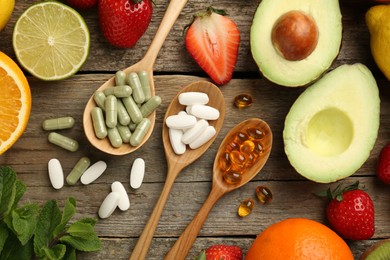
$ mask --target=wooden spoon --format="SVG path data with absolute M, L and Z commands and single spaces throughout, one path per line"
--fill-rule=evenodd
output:
M 159 27 L 154 38 L 145 55 L 139 62 L 123 70 L 125 73 L 144 71 L 148 71 L 151 91 L 151 95 L 155 95 L 155 90 L 153 76 L 153 67 L 158 54 L 166 38 L 175 22 L 188 0 L 171 0 L 169 4 Z M 155 123 L 155 119 L 156 113 L 154 112 L 148 117 L 151 122 L 151 127 L 141 143 L 135 147 L 125 144 L 122 145 L 118 148 L 114 148 L 109 142 L 108 138 L 100 139 L 95 136 L 91 115 L 91 110 L 96 106 L 92 96 L 88 101 L 85 108 L 83 116 L 83 126 L 86 137 L 93 146 L 106 153 L 114 155 L 122 155 L 130 153 L 138 149 L 148 140 L 152 133 Z M 99 92 L 109 87 L 114 86 L 115 78 L 114 76 L 111 78 L 98 88 Z
M 164 147 L 168 168 L 167 177 L 162 192 L 148 221 L 130 257 L 133 260 L 145 259 L 154 233 L 172 187 L 174 182 L 180 171 L 200 157 L 210 146 L 217 136 L 223 124 L 226 109 L 223 95 L 218 87 L 209 82 L 203 81 L 195 82 L 183 88 L 176 96 L 170 104 L 165 114 L 164 123 L 168 116 L 176 114 L 181 111 L 184 111 L 185 107 L 178 102 L 178 97 L 180 93 L 187 92 L 203 92 L 208 94 L 210 100 L 208 105 L 218 109 L 220 113 L 220 117 L 214 121 L 209 121 L 209 124 L 215 127 L 216 133 L 213 138 L 199 148 L 193 150 L 188 147 L 184 154 L 180 155 L 175 154 L 171 146 L 168 133 L 169 131 L 165 123 L 163 126 L 162 135 Z
M 171 249 L 164 258 L 168 260 L 178 260 L 185 259 L 208 215 L 214 205 L 223 195 L 236 189 L 244 185 L 257 175 L 265 164 L 271 151 L 272 145 L 272 133 L 270 128 L 266 122 L 256 118 L 252 118 L 244 121 L 237 125 L 231 130 L 229 132 L 224 139 L 219 148 L 214 161 L 213 172 L 213 179 L 211 191 L 205 202 L 197 214 L 184 231 Z M 231 185 L 225 182 L 223 178 L 223 172 L 219 167 L 219 159 L 221 155 L 225 150 L 226 144 L 232 140 L 232 136 L 239 131 L 244 131 L 251 127 L 263 129 L 265 136 L 262 142 L 264 150 L 264 152 L 258 161 L 242 175 L 242 179 L 240 183 L 235 185 Z

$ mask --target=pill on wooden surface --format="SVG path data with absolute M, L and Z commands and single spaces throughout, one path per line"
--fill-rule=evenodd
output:
M 195 141 L 195 139 L 201 135 L 209 125 L 208 121 L 201 119 L 191 128 L 186 131 L 183 135 L 181 140 L 184 144 L 188 144 L 194 141 Z
M 94 181 L 101 176 L 106 169 L 107 168 L 107 164 L 103 161 L 98 161 L 89 167 L 82 175 L 80 179 L 81 183 L 85 185 L 92 183 Z
M 57 189 L 61 189 L 64 185 L 64 175 L 63 170 L 61 164 L 59 160 L 54 158 L 54 159 L 49 160 L 48 164 L 48 168 L 49 178 L 53 188 Z
M 141 185 L 144 177 L 145 171 L 145 162 L 142 158 L 138 158 L 134 160 L 131 170 L 130 177 L 130 186 L 135 189 L 138 189 Z
M 206 93 L 198 92 L 182 92 L 178 97 L 179 103 L 183 105 L 188 105 L 203 104 L 203 105 L 208 103 L 209 102 L 209 98 L 207 94 Z
M 169 133 L 169 137 L 172 148 L 174 150 L 175 154 L 179 154 L 177 155 L 183 154 L 186 150 L 186 146 L 182 141 L 183 131 L 179 129 L 177 129 L 169 128 L 168 133 Z
M 121 182 L 117 181 L 116 181 L 112 183 L 111 188 L 112 191 L 115 192 L 119 193 L 120 197 L 118 204 L 119 209 L 123 211 L 125 211 L 129 209 L 130 207 L 130 202 L 129 197 L 126 190 Z
M 166 123 L 169 128 L 180 129 L 187 129 L 192 127 L 196 124 L 197 120 L 194 116 L 190 115 L 186 115 L 182 114 L 178 115 L 179 114 L 175 115 L 167 116 Z
M 216 133 L 216 131 L 214 127 L 212 126 L 208 126 L 205 130 L 196 140 L 189 144 L 190 148 L 192 149 L 196 149 L 198 148 L 210 140 Z
M 219 110 L 210 106 L 204 105 L 193 105 L 188 112 L 190 114 L 198 118 L 209 120 L 214 120 L 218 119 L 220 115 Z
M 100 218 L 105 219 L 103 218 L 108 218 L 114 211 L 118 205 L 120 198 L 120 194 L 117 192 L 110 192 L 103 201 L 99 209 L 98 214 Z
M 57 118 L 47 119 L 43 121 L 42 126 L 44 130 L 55 130 L 68 129 L 73 127 L 75 122 L 74 118 L 69 116 L 67 117 L 63 117 Z

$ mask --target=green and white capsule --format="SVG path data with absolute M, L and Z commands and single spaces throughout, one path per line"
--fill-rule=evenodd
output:
M 44 130 L 55 130 L 68 129 L 73 127 L 75 122 L 76 121 L 72 118 L 74 117 L 58 117 L 60 118 L 56 118 L 48 119 L 44 120 L 42 126 Z
M 90 165 L 90 159 L 86 157 L 83 157 L 79 159 L 79 160 L 73 168 L 67 177 L 66 180 L 69 185 L 75 185 L 82 175 L 88 168 Z
M 78 150 L 79 146 L 78 142 L 75 140 L 55 132 L 51 132 L 48 136 L 48 140 L 49 142 L 58 146 L 69 151 L 74 152 Z
M 123 103 L 119 98 L 117 101 L 117 115 L 119 123 L 123 125 L 127 125 L 130 124 L 131 120 L 129 115 Z
M 101 108 L 104 112 L 105 108 L 105 103 L 106 95 L 101 91 L 95 91 L 93 98 L 97 106 Z
M 107 129 L 102 109 L 99 107 L 95 107 L 91 110 L 91 114 L 94 130 L 95 134 L 97 138 L 102 139 L 106 137 L 107 135 Z
M 145 101 L 147 101 L 152 97 L 151 92 L 149 78 L 149 73 L 145 71 L 139 71 L 138 74 L 141 84 L 143 92 L 145 97 Z
M 119 85 L 121 86 L 109 87 L 105 89 L 104 88 L 104 93 L 106 96 L 113 95 L 118 98 L 128 97 L 132 95 L 132 89 L 130 86 L 126 85 Z
M 128 84 L 131 86 L 132 90 L 132 94 L 133 98 L 136 103 L 141 104 L 145 101 L 145 95 L 144 95 L 141 83 L 137 73 L 136 72 L 132 72 L 128 74 Z
M 122 99 L 122 101 L 131 119 L 131 121 L 137 124 L 141 121 L 143 117 L 141 112 L 137 105 L 137 104 L 132 97 L 126 97 Z
M 124 71 L 120 70 L 116 72 L 115 77 L 115 82 L 116 86 L 119 86 L 126 85 L 126 73 Z
M 118 130 L 116 126 L 115 128 L 109 128 L 108 131 L 108 138 L 111 144 L 114 148 L 116 148 L 120 147 L 123 143 L 123 142 L 120 135 Z
M 143 117 L 147 117 L 151 114 L 158 108 L 162 101 L 160 97 L 158 96 L 153 96 L 145 103 L 140 107 L 141 115 L 142 113 Z
M 116 127 L 117 123 L 117 99 L 114 95 L 110 95 L 106 97 L 105 104 L 105 119 L 106 125 L 108 128 L 112 128 Z
M 130 144 L 133 146 L 138 146 L 142 141 L 149 130 L 151 126 L 151 123 L 149 119 L 147 118 L 143 118 L 142 120 L 137 126 L 130 139 Z

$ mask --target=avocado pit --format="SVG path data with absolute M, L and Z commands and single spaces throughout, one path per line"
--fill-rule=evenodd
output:
M 304 59 L 310 55 L 316 47 L 318 42 L 318 28 L 313 18 L 301 11 L 294 10 L 283 14 L 275 23 L 271 35 L 272 43 L 278 54 L 290 61 L 296 61 Z

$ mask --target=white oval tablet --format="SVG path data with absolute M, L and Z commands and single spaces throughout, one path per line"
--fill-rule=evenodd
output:
M 103 218 L 108 218 L 114 211 L 118 205 L 120 198 L 120 194 L 117 192 L 110 192 L 103 201 L 99 209 L 98 214 L 100 218 L 105 219 Z
M 169 128 L 168 132 L 169 134 L 170 143 L 175 153 L 179 155 L 184 153 L 186 150 L 186 145 L 182 142 L 183 130 L 177 129 Z
M 193 105 L 190 110 L 189 113 L 194 116 L 201 119 L 211 120 L 215 120 L 218 119 L 220 115 L 219 110 L 210 106 L 204 105 Z
M 118 192 L 120 196 L 118 206 L 120 210 L 125 211 L 129 209 L 130 207 L 130 202 L 129 197 L 125 188 L 121 182 L 117 181 L 114 181 L 111 186 L 111 190 L 114 192 Z
M 181 139 L 181 140 L 184 144 L 188 144 L 194 141 L 195 141 L 195 139 L 201 135 L 209 125 L 208 121 L 202 119 L 198 121 L 195 126 L 187 130 L 183 135 Z
M 107 164 L 103 161 L 99 161 L 89 167 L 82 175 L 80 179 L 81 183 L 85 185 L 92 183 L 94 181 L 101 176 L 106 169 L 107 168 Z
M 191 115 L 177 114 L 179 115 L 174 115 L 168 116 L 166 120 L 166 124 L 169 128 L 180 129 L 187 129 L 193 127 L 197 122 L 197 118 L 196 120 L 195 116 Z
M 182 92 L 178 97 L 179 103 L 183 105 L 188 105 L 203 104 L 203 105 L 208 103 L 209 102 L 209 98 L 207 94 L 206 93 L 198 92 Z
M 48 164 L 48 168 L 49 178 L 53 188 L 57 189 L 61 189 L 64 185 L 64 175 L 62 167 L 60 162 L 58 159 L 52 158 L 54 159 L 49 160 Z
M 196 140 L 189 144 L 190 148 L 193 149 L 199 148 L 201 146 L 210 140 L 216 133 L 216 131 L 214 127 L 212 126 L 208 126 L 205 130 Z
M 145 162 L 142 158 L 138 158 L 134 160 L 133 165 L 131 169 L 130 180 L 130 186 L 135 189 L 138 189 L 141 185 L 142 184 L 145 172 Z

